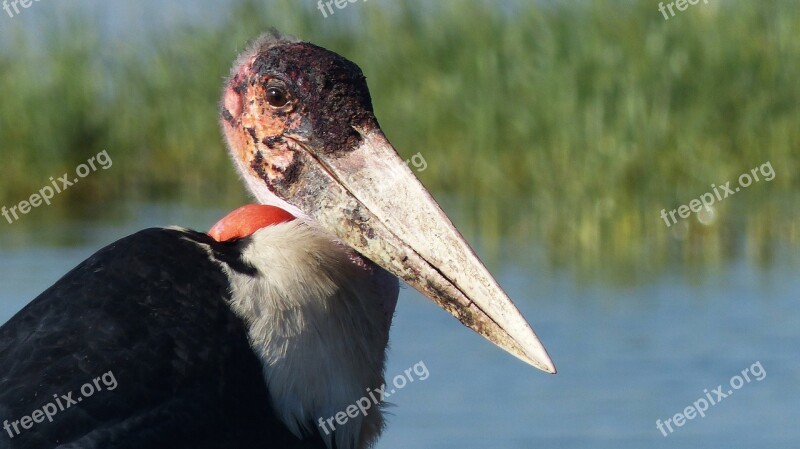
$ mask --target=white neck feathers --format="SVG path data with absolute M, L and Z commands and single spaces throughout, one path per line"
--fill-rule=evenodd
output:
M 372 264 L 354 263 L 359 257 L 328 234 L 298 219 L 261 229 L 250 237 L 243 253 L 243 260 L 258 270 L 256 277 L 232 272 L 232 309 L 248 323 L 251 346 L 263 362 L 265 379 L 276 413 L 286 426 L 298 437 L 318 431 L 331 448 L 333 436 L 338 449 L 370 447 L 384 426 L 380 406 L 373 407 L 366 416 L 358 415 L 328 435 L 317 427 L 318 418 L 326 419 L 342 411 L 382 383 L 389 326 L 398 291 L 397 279 Z

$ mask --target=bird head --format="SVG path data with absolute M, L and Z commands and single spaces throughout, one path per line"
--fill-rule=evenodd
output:
M 375 117 L 364 74 L 358 66 L 337 54 L 315 45 L 271 34 L 259 38 L 236 61 L 226 82 L 220 107 L 221 125 L 234 164 L 251 192 L 260 203 L 279 207 L 292 215 L 315 223 L 362 255 L 412 286 L 456 317 L 461 322 L 520 359 L 546 372 L 555 373 L 555 367 L 532 329 L 435 201 L 384 136 Z

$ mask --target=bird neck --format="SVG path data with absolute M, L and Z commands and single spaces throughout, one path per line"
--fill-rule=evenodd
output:
M 398 291 L 397 279 L 350 250 L 330 235 L 301 219 L 265 227 L 243 241 L 243 261 L 256 268 L 256 275 L 232 274 L 232 308 L 248 325 L 251 345 L 263 364 L 265 380 L 276 414 L 298 438 L 317 431 L 331 448 L 334 440 L 338 449 L 369 447 L 381 432 L 383 425 L 380 398 L 372 402 L 369 412 L 350 416 L 344 426 L 330 419 L 382 386 L 389 327 Z

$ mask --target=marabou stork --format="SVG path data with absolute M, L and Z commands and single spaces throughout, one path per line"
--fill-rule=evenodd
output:
M 372 446 L 384 426 L 379 406 L 326 434 L 318 428 L 318 418 L 332 416 L 382 384 L 389 329 L 398 294 L 398 278 L 419 290 L 468 326 L 511 354 L 548 373 L 556 370 L 530 326 L 380 131 L 363 74 L 357 65 L 324 48 L 271 33 L 258 39 L 235 61 L 220 104 L 222 130 L 236 168 L 259 204 L 239 209 L 218 223 L 209 234 L 174 227 L 144 230 L 108 245 L 69 272 L 0 328 L 0 448 L 366 448 Z M 87 396 L 84 387 L 98 391 L 103 374 L 114 378 L 114 390 Z

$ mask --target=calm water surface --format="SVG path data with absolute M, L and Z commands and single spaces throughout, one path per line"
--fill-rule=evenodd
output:
M 786 253 L 766 269 L 739 260 L 691 280 L 682 275 L 668 273 L 650 281 L 617 287 L 595 281 L 581 282 L 568 273 L 522 263 L 501 264 L 491 269 L 543 338 L 560 371 L 556 376 L 542 374 L 492 346 L 410 288 L 403 289 L 392 331 L 387 378 L 391 378 L 421 361 L 428 368 L 429 378 L 408 384 L 393 395 L 388 428 L 377 447 L 381 449 L 430 448 L 619 448 L 800 447 L 800 357 L 800 285 L 797 258 Z M 104 245 L 143 227 L 178 223 L 204 230 L 225 212 L 221 210 L 196 210 L 154 205 L 138 209 L 135 215 L 113 223 L 75 223 L 41 227 L 34 232 L 11 233 L 4 223 L 0 235 L 0 323 L 4 321 L 73 266 Z M 732 377 L 759 361 L 765 374 L 759 382 L 754 378 L 725 399 L 665 437 L 656 429 L 656 419 L 667 420 L 721 384 L 726 394 Z

